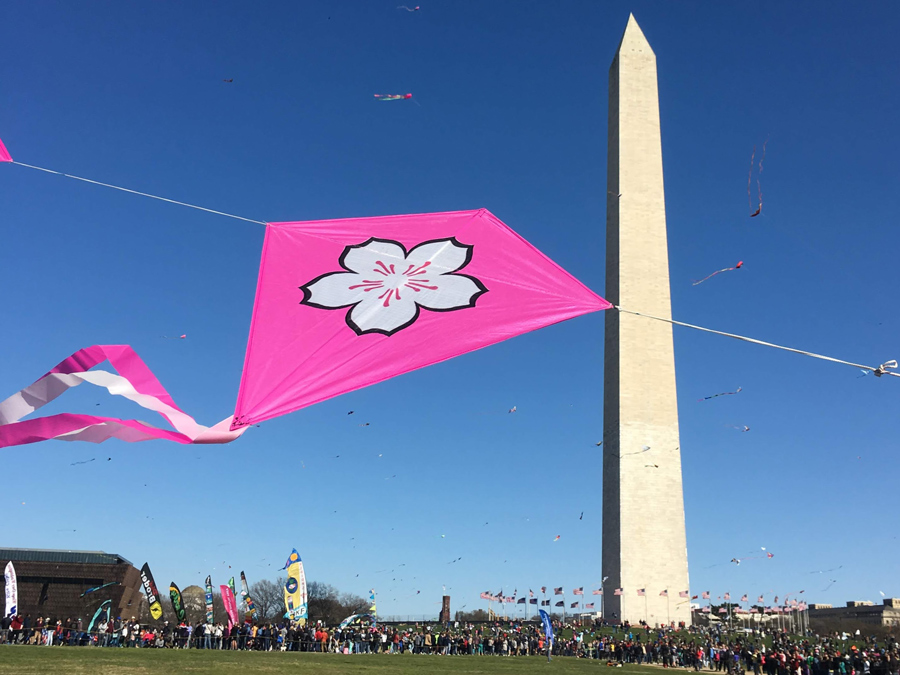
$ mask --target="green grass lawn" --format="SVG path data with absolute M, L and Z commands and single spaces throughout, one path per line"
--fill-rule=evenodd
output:
M 406 673 L 449 674 L 459 673 L 516 675 L 534 673 L 575 674 L 602 671 L 614 672 L 618 675 L 660 675 L 660 668 L 629 666 L 614 670 L 606 667 L 605 662 L 555 656 L 549 665 L 545 658 L 533 657 L 458 656 L 454 657 L 419 655 L 360 655 L 352 656 L 306 653 L 205 651 L 201 650 L 178 650 L 4 646 L 0 650 L 0 673 L 15 673 L 19 675 L 57 673 L 71 675 L 172 675 L 183 673 L 210 674 L 233 673 L 307 673 L 319 675 L 352 675 L 358 673 L 402 674 Z

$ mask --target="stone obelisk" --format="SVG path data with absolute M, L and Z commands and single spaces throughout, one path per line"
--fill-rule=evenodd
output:
M 656 623 L 690 621 L 690 602 L 678 595 L 689 590 L 672 325 L 612 310 L 606 313 L 605 328 L 602 566 L 605 616 L 609 620 Z M 634 17 L 630 17 L 609 73 L 607 236 L 606 299 L 625 309 L 670 319 L 671 313 L 656 57 Z

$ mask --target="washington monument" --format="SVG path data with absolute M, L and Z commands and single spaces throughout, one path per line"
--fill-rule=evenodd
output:
M 690 623 L 690 601 L 681 595 L 689 590 L 672 325 L 616 311 L 608 311 L 605 320 L 602 566 L 605 619 L 635 622 L 644 619 L 651 625 L 670 621 Z M 656 57 L 635 19 L 631 15 L 609 72 L 606 299 L 624 309 L 670 319 L 671 313 Z

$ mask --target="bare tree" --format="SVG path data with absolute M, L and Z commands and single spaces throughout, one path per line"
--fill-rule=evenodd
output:
M 283 614 L 284 600 L 284 585 L 286 580 L 282 577 L 278 577 L 275 581 L 263 580 L 256 582 L 250 587 L 250 595 L 253 600 L 257 610 L 257 620 L 262 622 L 275 619 Z
M 341 593 L 331 585 L 313 581 L 308 584 L 308 608 L 310 621 L 321 620 L 329 625 L 335 625 L 348 616 L 367 611 L 370 605 L 368 600 L 357 595 L 349 593 Z

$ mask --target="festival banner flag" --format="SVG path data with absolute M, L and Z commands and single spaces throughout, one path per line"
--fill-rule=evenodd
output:
M 205 581 L 206 622 L 212 625 L 214 618 L 213 591 L 211 575 L 208 575 Z
M 232 576 L 228 581 L 228 585 L 231 591 L 232 595 L 236 597 L 237 595 L 236 589 L 235 586 L 235 578 Z
M 553 644 L 554 634 L 551 619 L 547 612 L 543 610 L 539 610 L 542 622 L 546 640 L 548 641 L 551 649 Z
M 140 576 L 145 594 L 146 594 L 150 612 L 153 619 L 158 621 L 163 615 L 163 611 L 159 596 L 158 590 L 149 567 L 149 563 L 145 563 L 140 570 Z
M 612 306 L 528 243 L 486 209 L 467 211 L 321 221 L 267 223 L 248 344 L 232 427 L 233 431 L 546 326 Z
M 375 593 L 374 589 L 370 589 L 370 595 L 369 600 L 371 604 L 369 610 L 372 615 L 377 615 L 377 606 Z
M 177 621 L 182 623 L 185 619 L 185 608 L 181 592 L 177 585 L 176 585 L 174 581 L 170 583 L 170 596 Z
M 5 579 L 5 616 L 13 616 L 17 614 L 17 579 L 15 570 L 12 561 L 9 561 L 5 569 L 4 579 Z
M 88 628 L 88 633 L 93 633 L 98 624 L 102 622 L 104 623 L 109 621 L 109 612 L 111 604 L 111 600 L 105 600 L 100 605 L 93 616 Z
M 250 595 L 248 583 L 244 572 L 241 570 L 241 584 L 242 588 L 241 593 L 246 609 L 246 613 L 251 616 L 256 612 L 255 604 Z
M 222 597 L 222 601 L 228 618 L 228 629 L 238 623 L 238 616 L 235 596 L 229 585 L 220 585 L 220 592 Z
M 305 622 L 308 613 L 307 598 L 307 586 L 302 561 L 297 551 L 293 549 L 286 564 L 287 578 L 284 588 L 284 599 L 288 616 L 292 622 Z M 373 614 L 375 610 L 370 610 Z

